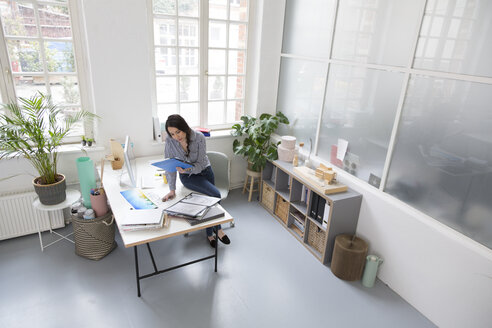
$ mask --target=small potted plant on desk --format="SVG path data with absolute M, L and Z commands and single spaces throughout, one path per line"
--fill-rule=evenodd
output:
M 0 115 L 0 159 L 15 157 L 24 157 L 32 164 L 39 174 L 33 181 L 34 188 L 39 197 L 40 202 L 45 205 L 53 205 L 63 202 L 66 197 L 66 187 L 65 176 L 57 172 L 58 156 L 58 148 L 75 123 L 88 119 L 92 119 L 98 116 L 89 112 L 81 110 L 74 115 L 66 117 L 62 109 L 53 104 L 50 96 L 39 93 L 29 98 L 18 97 L 19 103 L 3 105 L 5 113 Z

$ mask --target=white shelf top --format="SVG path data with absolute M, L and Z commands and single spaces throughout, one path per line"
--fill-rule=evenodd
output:
M 66 191 L 66 200 L 58 204 L 52 205 L 45 205 L 40 203 L 39 198 L 35 198 L 37 199 L 33 202 L 33 206 L 37 209 L 40 210 L 49 211 L 53 211 L 62 209 L 66 208 L 70 206 L 80 198 L 81 194 L 78 190 L 74 190 L 70 189 Z

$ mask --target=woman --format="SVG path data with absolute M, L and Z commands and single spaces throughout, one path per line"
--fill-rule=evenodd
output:
M 186 161 L 194 165 L 186 170 L 180 167 L 176 167 L 182 184 L 187 188 L 209 196 L 221 198 L 220 193 L 214 184 L 214 175 L 208 158 L 206 154 L 206 144 L 205 137 L 199 132 L 192 130 L 184 119 L 179 115 L 175 114 L 169 116 L 166 122 L 166 132 L 170 138 L 167 138 L 165 144 L 165 158 L 175 158 Z M 170 189 L 170 192 L 162 198 L 163 202 L 175 197 L 176 183 L 176 172 L 166 172 Z M 214 227 L 218 232 L 218 239 L 225 244 L 230 244 L 230 240 L 219 225 Z M 210 244 L 214 249 L 216 246 L 216 241 L 213 235 L 213 228 L 210 227 L 205 229 Z

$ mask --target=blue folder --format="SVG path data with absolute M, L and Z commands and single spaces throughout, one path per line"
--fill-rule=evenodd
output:
M 176 172 L 176 167 L 180 167 L 184 169 L 188 168 L 193 167 L 193 165 L 187 162 L 174 158 L 169 158 L 158 162 L 152 163 L 152 165 L 164 170 L 167 172 Z

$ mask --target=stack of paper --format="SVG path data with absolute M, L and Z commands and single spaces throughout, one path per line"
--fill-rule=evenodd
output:
M 216 204 L 209 209 L 205 215 L 192 219 L 186 219 L 190 225 L 194 225 L 209 221 L 217 218 L 222 217 L 225 215 L 224 211 L 220 209 Z
M 195 193 L 191 193 L 176 203 L 165 209 L 166 212 L 171 216 L 175 216 L 180 217 L 191 220 L 201 220 L 205 218 L 210 209 L 216 204 L 220 201 L 220 198 L 212 197 L 200 194 Z
M 162 227 L 164 222 L 165 214 L 165 210 L 153 209 L 151 210 L 141 210 L 137 211 L 133 210 L 130 214 L 120 220 L 120 226 L 123 231 L 148 230 L 146 229 L 157 229 Z

